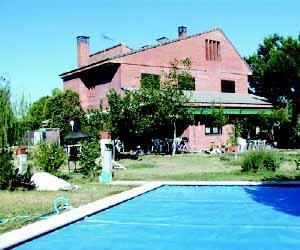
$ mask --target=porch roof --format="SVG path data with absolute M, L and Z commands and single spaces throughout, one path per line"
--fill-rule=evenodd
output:
M 190 100 L 188 104 L 189 110 L 192 114 L 198 114 L 202 115 L 211 114 L 213 111 L 214 107 L 224 107 L 224 114 L 246 115 L 263 114 L 270 114 L 273 108 L 272 104 L 265 98 L 251 94 L 229 93 L 218 92 L 200 91 L 185 91 L 185 94 Z
M 207 106 L 211 107 L 212 106 L 234 107 L 247 108 L 245 107 L 260 108 L 273 108 L 272 104 L 264 97 L 258 96 L 252 94 L 230 93 L 219 92 L 199 91 L 185 91 L 185 95 L 190 99 L 188 106 Z

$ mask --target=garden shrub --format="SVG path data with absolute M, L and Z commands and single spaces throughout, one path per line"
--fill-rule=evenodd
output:
M 95 176 L 97 175 L 100 168 L 99 164 L 96 163 L 96 159 L 100 157 L 100 146 L 97 140 L 87 140 L 82 143 L 82 145 L 80 157 L 80 164 L 82 173 L 86 176 Z
M 300 156 L 297 156 L 295 160 L 294 158 L 295 165 L 296 163 L 296 170 L 300 170 Z
M 64 164 L 67 158 L 67 157 L 64 151 L 61 147 L 56 144 L 48 144 L 42 143 L 44 144 L 40 144 L 38 149 L 36 153 L 35 154 L 35 161 L 38 166 L 44 171 L 54 175 L 58 173 L 59 168 Z
M 29 166 L 26 173 L 22 175 L 18 174 L 18 172 L 13 165 L 12 160 L 12 153 L 8 150 L 0 149 L 0 189 L 2 190 L 7 189 L 12 191 L 18 188 L 32 189 L 34 186 L 32 182 L 31 181 L 31 172 Z
M 13 172 L 12 156 L 11 152 L 9 152 L 5 150 L 1 150 L 0 153 L 0 189 L 8 189 L 10 185 L 11 179 Z
M 264 170 L 275 171 L 280 165 L 280 161 L 278 156 L 275 152 L 269 151 L 252 151 L 245 154 L 244 155 L 242 159 L 242 163 L 241 168 L 242 166 L 242 171 L 246 172 L 247 171 L 251 171 L 256 172 L 260 170 Z

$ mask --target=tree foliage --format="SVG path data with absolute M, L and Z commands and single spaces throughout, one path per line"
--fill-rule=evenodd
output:
M 81 117 L 81 122 L 82 126 L 87 133 L 92 137 L 90 138 L 98 139 L 99 137 L 99 132 L 103 130 L 111 130 L 110 122 L 108 113 L 102 110 L 103 109 L 100 109 L 96 110 L 89 110 L 85 115 Z
M 49 97 L 45 103 L 44 110 L 45 118 L 49 120 L 48 126 L 55 128 L 60 128 L 62 135 L 65 135 L 71 130 L 69 122 L 72 118 L 76 117 L 79 118 L 83 115 L 83 111 L 81 106 L 79 97 L 78 93 L 74 92 L 70 90 L 64 91 L 55 91 L 53 96 Z
M 38 149 L 34 157 L 36 164 L 44 171 L 48 172 L 52 174 L 57 174 L 57 173 L 59 169 L 64 163 L 66 161 L 67 157 L 66 155 L 61 147 L 55 144 L 48 144 L 42 143 L 44 144 L 40 144 Z
M 217 107 L 213 106 L 212 108 L 212 112 L 211 116 L 212 120 L 212 125 L 215 126 L 222 127 L 228 123 L 229 119 L 228 115 L 225 115 L 224 112 L 224 107 L 220 106 L 221 107 Z
M 142 74 L 141 81 L 141 87 L 144 88 L 154 88 L 159 89 L 160 87 L 160 77 L 159 75 L 147 74 Z
M 14 103 L 14 108 L 13 106 L 14 112 L 14 144 L 17 145 L 24 145 L 25 141 L 24 140 L 24 136 L 25 132 L 31 130 L 31 122 L 28 118 L 28 113 L 30 106 L 29 98 L 23 94 L 21 98 Z
M 45 107 L 50 97 L 49 96 L 45 96 L 43 97 L 42 97 L 35 102 L 29 107 L 27 119 L 30 125 L 31 130 L 35 130 L 40 128 L 42 125 L 42 123 L 45 119 L 46 121 L 45 111 Z
M 148 87 L 152 84 L 146 84 L 147 88 L 142 88 L 138 90 L 130 91 L 126 92 L 124 96 L 120 96 L 113 90 L 108 94 L 108 98 L 110 110 L 109 114 L 113 133 L 117 137 L 126 142 L 138 143 L 148 142 L 150 138 L 157 137 L 173 137 L 172 133 L 174 130 L 174 124 L 177 123 L 190 121 L 191 117 L 184 106 L 187 103 L 188 99 L 182 90 L 177 87 L 176 82 L 178 83 L 178 78 L 184 78 L 177 67 L 177 62 L 169 73 L 164 77 L 164 81 L 160 83 L 161 89 Z M 183 74 L 187 75 L 187 70 L 182 70 Z
M 94 139 L 92 140 L 87 140 L 82 143 L 81 153 L 80 158 L 80 164 L 82 173 L 86 176 L 88 176 L 93 177 L 97 175 L 100 168 L 99 164 L 96 163 L 96 159 L 100 157 L 100 146 L 98 140 Z
M 174 86 L 178 88 L 176 89 L 183 90 L 195 90 L 195 81 L 193 77 L 190 72 L 192 63 L 191 62 L 190 58 L 186 58 L 182 60 L 179 60 L 175 59 L 171 64 L 171 69 L 165 76 L 165 80 L 162 84 L 169 86 Z
M 70 90 L 63 91 L 59 89 L 53 89 L 51 96 L 46 96 L 42 97 L 33 103 L 29 108 L 26 116 L 22 121 L 27 123 L 30 130 L 35 130 L 41 128 L 43 121 L 48 121 L 48 126 L 61 129 L 62 134 L 66 134 L 70 131 L 70 127 L 69 122 L 73 117 L 81 118 L 84 112 L 81 107 L 80 102 L 79 95 L 76 93 Z
M 8 147 L 8 146 L 13 144 L 14 132 L 13 127 L 14 129 L 14 116 L 11 102 L 10 97 L 10 89 L 9 84 L 4 78 L 0 78 L 0 149 L 2 149 Z
M 300 105 L 300 40 L 289 37 L 285 37 L 275 34 L 265 38 L 262 44 L 260 44 L 257 52 L 246 59 L 252 68 L 253 70 L 253 75 L 250 79 L 250 87 L 254 90 L 256 94 L 266 97 L 274 103 L 280 105 L 282 99 L 278 97 L 285 97 L 289 100 L 292 100 L 296 105 Z
M 29 169 L 26 174 L 20 175 L 13 165 L 13 159 L 11 150 L 11 146 L 18 140 L 19 130 L 20 129 L 19 125 L 20 117 L 16 117 L 13 111 L 15 111 L 11 102 L 10 89 L 9 82 L 5 77 L 0 76 L 0 189 L 6 189 L 13 190 L 18 187 L 32 188 L 30 179 L 31 175 Z
M 257 94 L 267 98 L 279 109 L 270 116 L 262 120 L 268 123 L 280 122 L 279 140 L 281 141 L 281 146 L 286 147 L 296 146 L 300 141 L 298 134 L 298 130 L 297 126 L 298 122 L 298 116 L 300 112 L 300 38 L 285 37 L 275 34 L 265 38 L 262 44 L 260 44 L 256 53 L 246 59 L 252 68 L 253 70 L 253 75 L 250 79 L 250 88 Z M 269 124 L 271 129 L 273 125 Z

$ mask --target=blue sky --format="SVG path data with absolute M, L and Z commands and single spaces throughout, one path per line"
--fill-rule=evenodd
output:
M 216 27 L 221 27 L 242 55 L 246 56 L 256 51 L 258 45 L 266 35 L 276 33 L 297 37 L 300 30 L 300 0 L 292 0 L 180 0 L 126 0 L 121 1 L 97 0 L 0 0 L 1 17 L 0 22 L 0 74 L 9 74 L 14 99 L 21 96 L 23 92 L 34 101 L 40 97 L 51 93 L 52 88 L 62 88 L 63 84 L 58 74 L 76 68 L 76 35 L 90 35 L 91 53 L 121 42 L 132 48 L 138 48 L 144 45 L 155 43 L 155 39 L 164 36 L 171 38 L 177 38 L 177 27 L 183 25 L 188 27 L 188 34 L 198 33 Z M 103 39 L 103 34 L 112 38 L 113 41 Z

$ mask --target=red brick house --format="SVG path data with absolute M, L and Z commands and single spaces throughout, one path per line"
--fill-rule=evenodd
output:
M 212 105 L 222 105 L 225 109 L 225 113 L 235 115 L 252 115 L 261 112 L 269 112 L 272 106 L 266 99 L 248 94 L 248 76 L 252 74 L 251 70 L 221 29 L 217 29 L 188 36 L 185 27 L 178 27 L 178 39 L 170 40 L 164 37 L 158 40 L 157 44 L 150 46 L 145 46 L 138 50 L 134 50 L 122 44 L 111 47 L 93 54 L 89 54 L 89 37 L 81 36 L 77 37 L 78 68 L 64 73 L 59 76 L 63 79 L 65 89 L 71 89 L 79 93 L 82 106 L 85 110 L 92 108 L 99 108 L 100 99 L 104 107 L 107 107 L 106 93 L 113 88 L 119 93 L 132 89 L 140 87 L 141 78 L 146 74 L 160 75 L 170 69 L 170 62 L 179 59 L 190 58 L 192 63 L 191 72 L 195 80 L 195 91 L 189 91 L 191 101 L 189 106 L 194 114 L 199 117 L 197 123 L 186 128 L 182 135 L 189 138 L 189 149 L 195 151 L 207 148 L 213 144 L 217 145 L 226 144 L 229 138 L 229 134 L 232 130 L 231 125 L 226 125 L 222 128 L 212 127 L 199 119 L 210 113 Z

